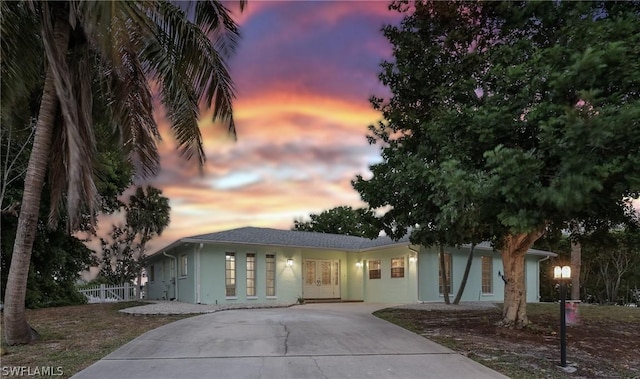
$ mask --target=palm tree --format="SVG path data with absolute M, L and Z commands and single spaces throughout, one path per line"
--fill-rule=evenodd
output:
M 137 258 L 139 262 L 145 257 L 145 245 L 154 235 L 161 235 L 162 231 L 170 224 L 170 210 L 169 199 L 163 196 L 161 190 L 151 186 L 147 186 L 146 191 L 141 187 L 137 187 L 135 194 L 130 196 L 129 203 L 126 208 L 126 218 L 127 226 L 132 230 L 134 234 L 138 235 L 140 240 L 139 251 Z M 138 269 L 138 286 L 140 286 L 142 275 L 142 271 Z
M 141 249 L 144 253 L 144 245 L 155 235 L 161 235 L 162 231 L 170 224 L 170 212 L 169 199 L 163 196 L 161 190 L 151 186 L 147 186 L 146 191 L 141 187 L 137 188 L 135 194 L 130 196 L 126 211 L 126 218 L 127 224 L 140 238 Z
M 133 160 L 141 176 L 157 173 L 159 159 L 156 144 L 160 136 L 153 117 L 154 101 L 149 83 L 157 83 L 161 101 L 182 155 L 189 159 L 195 157 L 202 168 L 205 156 L 198 124 L 200 106 L 213 109 L 213 118 L 228 121 L 230 131 L 235 133 L 232 115 L 233 86 L 224 60 L 236 45 L 238 33 L 226 7 L 214 0 L 175 5 L 167 1 L 157 1 L 67 2 L 2 2 L 2 57 L 3 97 L 11 98 L 29 95 L 34 88 L 31 73 L 41 60 L 28 61 L 24 57 L 34 56 L 27 50 L 42 48 L 45 60 L 41 73 L 44 78 L 33 145 L 26 173 L 22 203 L 5 296 L 4 322 L 6 342 L 10 344 L 30 343 L 36 336 L 27 323 L 24 304 L 27 278 L 43 183 L 48 170 L 52 204 L 51 220 L 55 220 L 63 199 L 68 215 L 70 230 L 78 225 L 82 214 L 93 215 L 96 203 L 92 156 L 95 150 L 92 116 L 92 102 L 104 98 L 113 125 L 120 133 L 124 151 Z M 97 80 L 102 90 L 101 96 L 93 96 L 91 82 Z M 32 30 L 21 27 L 22 23 L 34 26 Z M 242 10 L 246 1 L 240 1 Z

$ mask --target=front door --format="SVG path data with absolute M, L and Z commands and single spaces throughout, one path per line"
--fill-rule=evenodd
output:
M 335 299 L 340 298 L 339 269 L 339 260 L 306 259 L 304 262 L 303 295 L 304 299 Z

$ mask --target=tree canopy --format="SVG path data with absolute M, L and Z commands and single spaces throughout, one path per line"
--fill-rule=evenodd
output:
M 400 26 L 386 26 L 383 33 L 393 45 L 393 60 L 383 63 L 379 79 L 392 93 L 389 99 L 372 97 L 373 108 L 382 112 L 384 121 L 371 127 L 370 141 L 382 143 L 382 162 L 371 167 L 373 178 L 358 177 L 353 184 L 371 208 L 388 207 L 382 221 L 388 234 L 399 237 L 413 227 L 412 242 L 427 245 L 442 243 L 454 244 L 489 239 L 502 256 L 506 281 L 503 324 L 520 326 L 527 324 L 524 282 L 524 254 L 547 229 L 563 227 L 577 220 L 587 226 L 612 218 L 621 219 L 630 209 L 625 197 L 637 197 L 640 191 L 640 44 L 640 3 L 596 2 L 481 2 L 394 2 L 390 8 L 406 14 Z
M 377 225 L 377 220 L 375 215 L 370 209 L 362 208 L 355 209 L 349 206 L 339 206 L 322 212 L 318 214 L 309 214 L 310 221 L 295 220 L 292 230 L 339 234 L 364 237 L 372 239 L 378 237 L 380 228 Z
M 26 320 L 24 306 L 27 278 L 36 231 L 42 190 L 47 172 L 51 205 L 49 218 L 54 224 L 62 207 L 67 213 L 66 220 L 71 230 L 85 222 L 83 216 L 93 217 L 99 207 L 96 184 L 94 180 L 96 138 L 93 119 L 94 104 L 106 112 L 111 127 L 117 132 L 122 151 L 135 165 L 137 175 L 149 175 L 158 172 L 159 158 L 156 143 L 161 136 L 153 113 L 157 99 L 163 104 L 170 129 L 177 141 L 179 151 L 187 158 L 196 158 L 201 169 L 206 159 L 199 127 L 200 107 L 212 110 L 213 118 L 227 122 L 233 132 L 232 104 L 234 89 L 225 61 L 236 45 L 238 37 L 237 27 L 223 3 L 215 0 L 177 4 L 167 1 L 102 2 L 64 1 L 1 2 L 2 31 L 2 121 L 19 119 L 5 105 L 37 103 L 35 132 L 26 172 L 17 230 L 5 294 L 4 326 L 6 344 L 30 343 L 35 337 Z M 93 91 L 95 85 L 101 90 Z

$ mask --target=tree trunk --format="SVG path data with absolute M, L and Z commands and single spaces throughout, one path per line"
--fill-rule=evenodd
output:
M 544 229 L 528 233 L 524 233 L 508 235 L 504 239 L 500 250 L 504 268 L 504 278 L 505 282 L 504 297 L 504 301 L 502 319 L 499 324 L 503 326 L 521 328 L 527 326 L 529 322 L 526 312 L 526 302 L 525 267 L 525 256 L 528 251 L 536 240 L 542 236 Z
M 457 291 L 456 296 L 453 301 L 454 306 L 455 305 L 459 304 L 460 301 L 466 286 L 467 281 L 470 270 L 472 263 L 474 254 L 475 244 L 472 244 L 471 247 L 466 264 L 465 269 L 459 290 Z
M 45 76 L 45 80 L 32 151 L 30 156 L 25 179 L 22 203 L 7 282 L 4 306 L 4 316 L 5 342 L 10 345 L 30 343 L 37 338 L 37 334 L 31 329 L 26 320 L 25 307 L 26 287 L 33 245 L 36 235 L 41 195 L 49 159 L 52 138 L 52 134 L 58 107 L 58 100 L 54 80 L 54 74 L 52 68 L 48 64 Z M 69 25 L 65 22 L 56 22 L 54 36 L 57 49 L 67 50 L 70 31 Z
M 446 304 L 450 304 L 449 292 L 449 288 L 447 275 L 445 261 L 445 256 L 444 249 L 443 245 L 440 245 L 440 252 L 439 256 L 440 266 L 440 273 L 442 281 L 442 289 L 444 300 Z
M 572 283 L 571 292 L 571 300 L 580 300 L 580 285 L 581 263 L 581 243 L 578 241 L 572 241 L 571 244 L 571 285 Z

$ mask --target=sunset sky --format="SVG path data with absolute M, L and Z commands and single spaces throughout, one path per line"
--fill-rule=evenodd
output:
M 182 237 L 246 226 L 253 226 L 289 229 L 295 220 L 341 205 L 362 206 L 358 193 L 352 189 L 351 182 L 358 174 L 367 175 L 370 164 L 380 161 L 379 146 L 370 146 L 366 139 L 367 127 L 380 120 L 381 115 L 372 109 L 368 100 L 371 95 L 386 96 L 388 91 L 377 78 L 382 60 L 391 58 L 391 46 L 381 33 L 382 25 L 400 23 L 401 14 L 388 10 L 388 1 L 286 1 L 270 2 L 253 0 L 241 15 L 236 2 L 227 3 L 240 27 L 242 37 L 235 55 L 228 61 L 237 92 L 234 110 L 238 138 L 236 142 L 225 133 L 225 128 L 210 122 L 210 115 L 203 115 L 201 126 L 208 160 L 203 175 L 199 174 L 195 163 L 183 161 L 176 153 L 174 140 L 166 133 L 159 146 L 162 170 L 158 176 L 146 183 L 160 188 L 169 199 L 172 210 L 170 227 L 147 245 L 150 253 Z M 163 131 L 168 129 L 161 115 L 156 116 Z
M 367 174 L 369 164 L 379 161 L 379 146 L 370 146 L 366 139 L 367 127 L 381 118 L 371 107 L 368 100 L 371 95 L 386 95 L 387 91 L 377 79 L 380 62 L 391 57 L 391 46 L 380 31 L 384 24 L 398 23 L 402 16 L 388 9 L 388 2 L 374 1 L 251 1 L 241 15 L 235 2 L 228 5 L 240 26 L 242 37 L 235 55 L 228 61 L 237 91 L 234 113 L 238 137 L 236 143 L 227 136 L 221 126 L 212 124 L 209 117 L 204 116 L 201 125 L 208 159 L 204 175 L 199 175 L 195 163 L 185 162 L 175 152 L 175 141 L 167 134 L 160 145 L 162 171 L 148 183 L 159 188 L 170 200 L 172 210 L 170 227 L 148 247 L 151 252 L 181 237 L 245 226 L 291 228 L 294 220 L 341 205 L 361 206 L 360 198 L 349 182 L 358 174 Z M 160 126 L 165 123 L 158 115 Z

